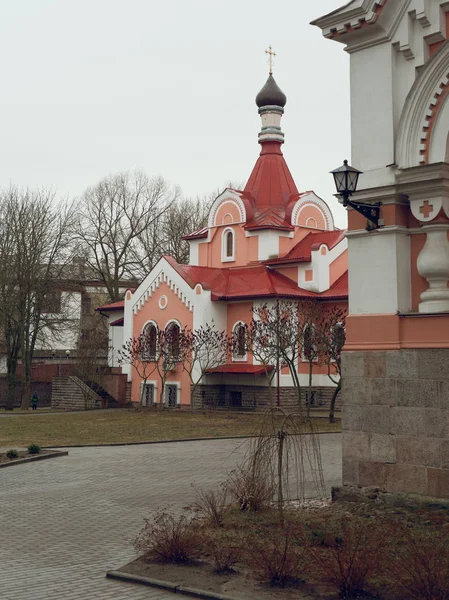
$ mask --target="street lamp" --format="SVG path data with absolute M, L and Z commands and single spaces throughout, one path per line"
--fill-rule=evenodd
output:
M 338 195 L 340 195 L 342 204 L 345 207 L 349 206 L 361 214 L 368 219 L 366 229 L 369 231 L 379 228 L 380 208 L 382 202 L 372 203 L 355 202 L 349 199 L 356 192 L 359 176 L 363 173 L 348 164 L 347 159 L 342 166 L 332 171 Z

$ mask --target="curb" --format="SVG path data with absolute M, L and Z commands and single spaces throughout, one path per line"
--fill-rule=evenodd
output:
M 113 570 L 111 571 L 107 571 L 106 578 L 116 579 L 126 582 L 139 584 L 157 588 L 188 596 L 192 596 L 204 600 L 238 600 L 237 598 L 203 590 L 195 588 L 184 586 L 178 583 L 162 580 L 136 575 L 117 570 Z
M 59 451 L 52 453 L 41 455 L 31 456 L 15 460 L 11 460 L 11 462 L 0 463 L 0 468 L 4 468 L 16 465 L 18 465 L 34 461 L 44 460 L 52 458 L 56 458 L 62 456 L 66 456 L 69 454 L 68 451 Z
M 42 449 L 77 448 L 111 447 L 116 447 L 157 444 L 178 443 L 204 441 L 214 441 L 240 439 L 248 439 L 257 438 L 257 435 L 245 435 L 241 436 L 208 437 L 194 438 L 189 438 L 153 441 L 129 442 L 108 443 L 86 444 L 68 445 L 70 444 L 61 445 L 42 446 Z M 317 435 L 340 434 L 343 432 L 339 431 L 325 431 L 317 434 Z M 300 435 L 311 435 L 307 433 L 297 434 Z

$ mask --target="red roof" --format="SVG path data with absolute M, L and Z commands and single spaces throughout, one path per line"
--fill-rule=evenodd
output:
M 331 299 L 348 299 L 348 271 L 346 271 L 340 278 L 336 280 L 329 290 L 325 291 L 318 295 L 320 298 Z
M 208 374 L 242 374 L 263 375 L 268 371 L 273 370 L 274 366 L 267 366 L 267 370 L 263 365 L 253 365 L 242 363 L 234 363 L 232 364 L 228 364 L 222 365 L 216 368 L 210 369 L 205 372 Z
M 207 238 L 208 234 L 208 228 L 204 227 L 188 235 L 182 237 L 183 240 L 191 240 L 196 239 Z
M 292 298 L 308 298 L 318 296 L 315 293 L 299 288 L 296 283 L 287 277 L 264 265 L 256 265 L 240 267 L 222 268 L 214 268 L 184 265 L 180 265 L 171 257 L 165 256 L 168 261 L 192 288 L 199 283 L 206 289 L 212 291 L 212 300 L 228 300 L 275 297 Z
M 339 230 L 334 230 L 330 231 L 316 231 L 310 232 L 283 257 L 272 259 L 265 261 L 265 264 L 283 264 L 287 262 L 311 262 L 311 252 L 318 249 L 323 244 L 327 246 L 330 251 L 333 248 L 344 239 L 345 231 Z
M 116 320 L 111 323 L 110 324 L 111 327 L 116 326 L 123 326 L 124 322 L 124 317 L 122 317 Z
M 101 306 L 96 309 L 98 311 L 104 312 L 108 311 L 124 309 L 124 300 Z
M 248 221 L 246 225 L 249 229 L 264 228 L 288 229 L 292 228 L 286 217 L 287 206 L 294 200 L 299 199 L 299 193 L 281 150 L 281 143 L 274 141 L 267 141 L 262 144 L 262 150 L 248 181 L 244 189 L 244 194 L 252 199 L 254 206 L 254 218 Z

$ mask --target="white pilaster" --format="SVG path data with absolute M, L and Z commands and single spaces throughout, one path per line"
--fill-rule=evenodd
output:
M 419 313 L 435 313 L 449 311 L 449 289 L 447 286 L 449 279 L 449 243 L 447 235 L 449 228 L 449 224 L 444 223 L 440 224 L 425 225 L 422 229 L 426 234 L 426 243 L 417 260 L 418 273 L 427 280 L 429 284 L 429 288 L 420 295 L 422 301 L 419 305 Z

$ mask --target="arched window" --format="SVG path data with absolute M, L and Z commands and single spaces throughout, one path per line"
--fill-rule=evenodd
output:
M 305 362 L 309 362 L 311 361 L 316 362 L 318 359 L 318 349 L 316 335 L 316 327 L 312 324 L 309 323 L 305 325 L 303 332 L 303 337 L 302 360 Z
M 222 261 L 225 262 L 234 261 L 235 257 L 235 237 L 234 232 L 230 227 L 224 230 L 222 238 Z
M 145 361 L 153 361 L 156 359 L 157 347 L 157 326 L 151 322 L 146 324 L 143 330 L 142 335 L 142 359 Z
M 239 322 L 234 325 L 233 332 L 233 338 L 232 342 L 233 350 L 233 358 L 236 360 L 246 360 L 246 338 L 247 328 L 246 324 L 242 322 Z
M 175 360 L 179 360 L 180 354 L 180 327 L 178 323 L 174 322 L 170 322 L 165 329 L 165 340 L 167 347 L 167 353 L 171 358 Z

